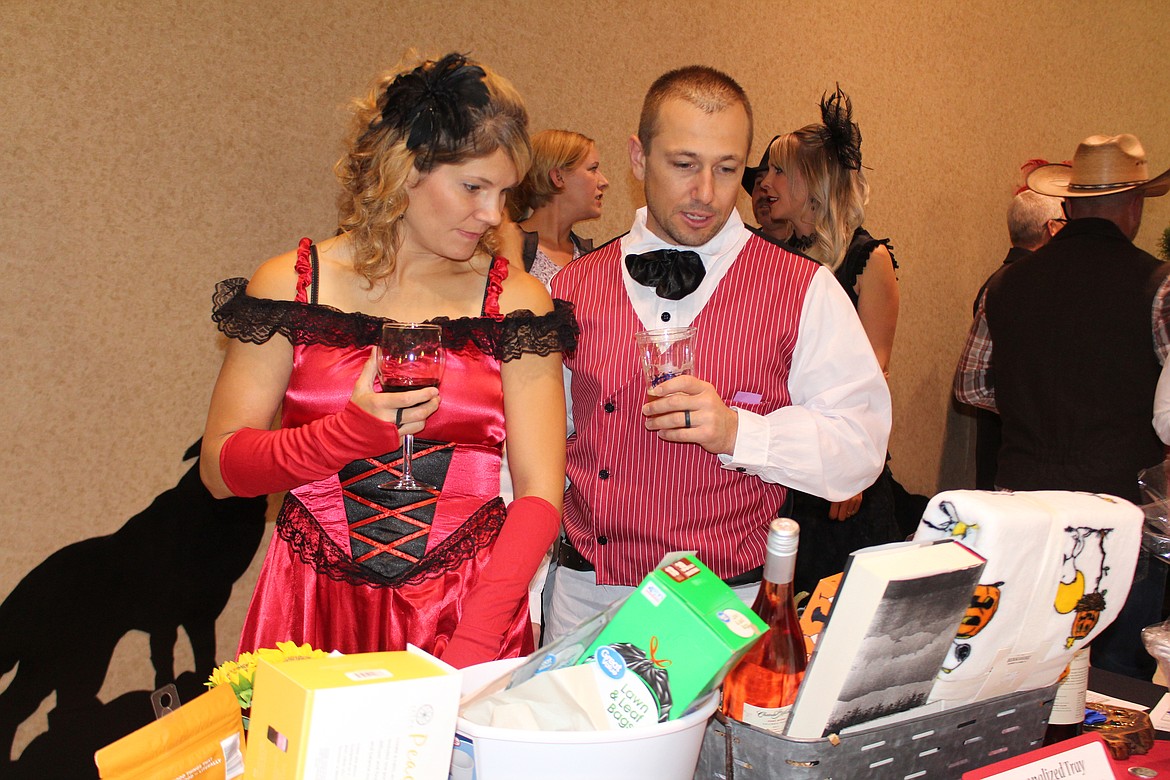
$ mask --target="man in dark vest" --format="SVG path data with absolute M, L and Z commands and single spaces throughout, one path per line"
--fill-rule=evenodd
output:
M 1139 229 L 1145 197 L 1163 196 L 1170 187 L 1170 170 L 1151 179 L 1141 143 L 1131 134 L 1110 137 L 1093 136 L 1080 143 L 1071 164 L 1044 165 L 1028 175 L 1028 187 L 1041 194 L 1063 197 L 1068 223 L 1047 245 L 1002 270 L 989 283 L 977 311 L 955 378 L 954 394 L 960 402 L 999 412 L 1004 426 L 995 485 L 1016 490 L 1057 489 L 1107 493 L 1140 503 L 1137 472 L 1162 461 L 1164 451 L 1150 421 L 1160 366 L 1170 347 L 1170 268 L 1131 243 Z M 1155 663 L 1141 645 L 1140 629 L 1160 621 L 1166 574 L 1163 563 L 1140 560 L 1130 596 L 1115 622 L 1093 642 L 1093 665 L 1148 680 Z
M 1017 260 L 1027 256 L 1047 243 L 1065 223 L 1059 198 L 1043 195 L 1023 187 L 1013 198 L 1007 213 L 1007 223 L 1011 245 L 1001 266 L 981 287 L 973 303 L 973 315 L 977 310 L 988 283 L 1006 267 Z M 997 413 L 979 407 L 976 411 L 976 439 L 975 448 L 976 488 L 982 490 L 994 489 L 999 449 L 1001 442 L 1001 423 Z

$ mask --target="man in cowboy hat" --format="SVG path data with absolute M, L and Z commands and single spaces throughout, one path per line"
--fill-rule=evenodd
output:
M 1007 267 L 990 281 L 980 302 L 955 376 L 954 393 L 959 401 L 1000 413 L 1003 427 L 996 483 L 1001 488 L 1076 490 L 1107 493 L 1140 503 L 1137 472 L 1162 461 L 1163 449 L 1150 421 L 1160 366 L 1170 348 L 1170 268 L 1132 243 L 1140 225 L 1144 198 L 1164 195 L 1170 188 L 1170 170 L 1150 178 L 1143 148 L 1135 135 L 1091 136 L 1079 145 L 1071 163 L 1040 166 L 1028 176 L 1027 186 L 1037 192 L 1063 198 L 1068 224 L 1043 247 Z M 1141 560 L 1130 596 L 1115 622 L 1093 642 L 1093 665 L 1148 680 L 1155 663 L 1141 646 L 1140 629 L 1160 620 L 1166 573 L 1162 565 L 1145 566 Z

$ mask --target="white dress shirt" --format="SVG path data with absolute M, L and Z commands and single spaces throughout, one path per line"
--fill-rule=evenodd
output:
M 739 470 L 834 501 L 849 499 L 871 485 L 884 467 L 891 423 L 891 401 L 887 383 L 852 304 L 830 270 L 819 267 L 806 293 L 788 381 L 792 405 L 763 415 L 733 406 L 731 399 L 724 399 L 738 415 L 738 430 L 733 454 L 718 456 L 723 468 Z M 695 247 L 681 247 L 665 242 L 647 229 L 645 206 L 637 211 L 631 231 L 621 238 L 621 256 L 664 248 L 698 252 L 707 273 L 696 291 L 677 302 L 658 297 L 654 289 L 635 282 L 622 262 L 622 273 L 629 300 L 646 329 L 689 326 L 709 300 L 751 235 L 735 210 L 722 228 L 708 243 Z

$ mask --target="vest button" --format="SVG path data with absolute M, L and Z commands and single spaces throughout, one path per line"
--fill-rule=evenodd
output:
M 615 404 L 611 401 L 604 403 L 603 409 L 607 413 L 613 413 L 616 408 Z
M 602 535 L 597 538 L 597 543 L 600 545 L 606 545 L 609 541 L 606 536 Z
M 610 477 L 610 471 L 605 469 L 600 470 L 598 475 L 600 479 L 605 480 Z
M 664 322 L 668 322 L 671 320 L 671 316 L 670 312 L 663 312 L 661 315 L 661 320 Z

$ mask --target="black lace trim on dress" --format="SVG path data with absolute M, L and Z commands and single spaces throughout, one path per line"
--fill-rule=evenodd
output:
M 478 551 L 491 545 L 497 537 L 506 518 L 506 510 L 503 499 L 497 497 L 482 506 L 437 547 L 412 566 L 393 577 L 384 577 L 352 560 L 320 526 L 300 500 L 290 493 L 286 496 L 274 530 L 293 550 L 304 564 L 336 581 L 357 585 L 392 588 L 415 584 L 455 569 L 473 557 Z
M 246 293 L 247 279 L 233 278 L 218 283 L 213 298 L 212 318 L 225 336 L 248 343 L 263 344 L 277 334 L 283 335 L 294 345 L 314 344 L 332 347 L 367 347 L 378 343 L 383 322 L 392 320 L 359 313 L 343 312 L 333 307 L 252 297 Z M 579 330 L 571 303 L 556 299 L 553 312 L 538 316 L 527 310 L 518 310 L 496 318 L 490 317 L 434 318 L 426 321 L 443 327 L 444 345 L 453 352 L 478 351 L 503 361 L 515 359 L 527 354 L 547 355 L 556 351 L 571 355 L 575 351 Z
M 889 253 L 895 271 L 899 268 L 889 239 L 875 239 L 863 228 L 858 228 L 855 232 L 838 273 L 841 284 L 851 291 L 855 286 L 858 278 L 864 271 L 873 252 L 879 245 L 885 247 Z

